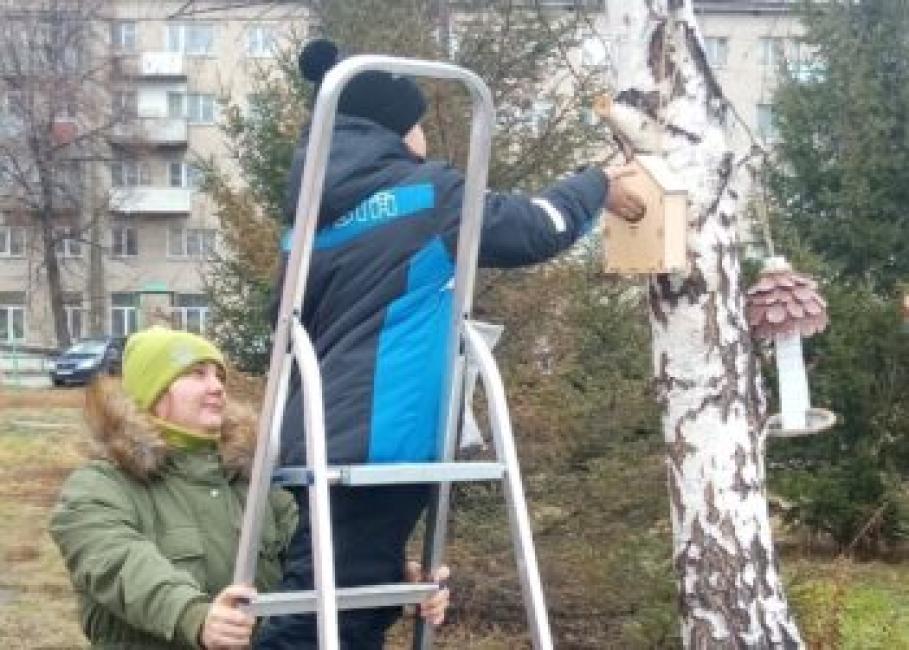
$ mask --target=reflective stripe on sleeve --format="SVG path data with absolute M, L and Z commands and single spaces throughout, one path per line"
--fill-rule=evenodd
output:
M 532 199 L 531 202 L 545 211 L 551 220 L 556 232 L 561 233 L 566 230 L 566 222 L 564 216 L 553 206 L 551 202 L 546 199 L 537 197 Z

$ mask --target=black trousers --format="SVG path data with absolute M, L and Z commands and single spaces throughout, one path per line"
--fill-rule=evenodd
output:
M 341 587 L 401 582 L 403 578 L 404 554 L 407 541 L 427 504 L 430 489 L 425 484 L 375 487 L 331 487 L 331 506 L 336 582 Z M 382 650 L 387 629 L 401 616 L 401 607 L 343 611 L 339 614 L 340 643 L 342 650 Z M 272 617 L 263 622 L 255 646 L 259 650 L 314 650 L 318 648 L 317 626 L 314 614 Z M 305 489 L 294 492 L 300 511 L 300 525 L 292 541 L 280 591 L 313 589 L 312 547 L 308 513 L 308 495 Z

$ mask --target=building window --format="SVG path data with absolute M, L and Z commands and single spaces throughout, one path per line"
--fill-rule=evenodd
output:
M 137 93 L 133 90 L 129 91 L 114 91 L 111 96 L 112 102 L 112 117 L 116 120 L 120 120 L 133 119 L 137 117 L 138 113 Z
M 168 24 L 167 29 L 167 51 L 174 52 L 180 52 L 192 56 L 205 56 L 213 53 L 214 37 L 214 25 L 206 23 L 188 23 L 184 24 Z
M 183 257 L 201 259 L 211 257 L 215 250 L 216 238 L 216 233 L 215 229 L 187 228 L 179 226 L 170 226 L 168 233 L 168 257 Z
M 782 64 L 785 58 L 785 39 L 778 37 L 765 37 L 760 39 L 761 57 L 761 65 L 771 68 L 777 68 Z
M 119 160 L 111 162 L 110 166 L 111 170 L 111 182 L 113 187 L 133 187 L 150 185 L 150 173 L 147 165 L 134 160 Z
M 75 229 L 71 228 L 68 228 L 55 231 L 55 250 L 58 257 L 65 258 L 82 258 L 82 253 L 81 242 L 78 238 Z
M 778 139 L 775 117 L 772 104 L 757 104 L 757 128 L 759 138 L 765 142 L 772 143 Z
M 115 257 L 133 257 L 138 255 L 138 247 L 137 232 L 136 228 L 129 226 L 113 226 L 111 229 L 111 255 Z
M 111 324 L 111 335 L 124 337 L 138 330 L 138 323 L 137 294 L 131 293 L 111 293 L 111 312 L 110 316 Z
M 14 342 L 23 342 L 25 338 L 25 292 L 0 292 L 0 339 L 9 343 Z
M 17 226 L 0 226 L 0 257 L 24 257 L 26 245 L 26 231 L 25 227 Z
M 168 164 L 169 178 L 169 183 L 171 187 L 186 188 L 196 189 L 201 185 L 202 177 L 201 171 L 196 167 L 190 164 L 181 162 L 172 162 Z
M 186 118 L 190 123 L 208 124 L 215 123 L 215 100 L 213 94 L 168 92 L 168 114 L 170 118 Z
M 82 295 L 78 293 L 68 293 L 63 296 L 64 307 L 69 335 L 71 340 L 75 341 L 83 338 L 84 334 L 84 330 L 83 325 L 85 321 L 85 316 Z
M 704 40 L 705 52 L 707 60 L 711 67 L 716 68 L 722 68 L 726 66 L 728 62 L 728 37 L 706 37 Z
M 272 57 L 276 49 L 276 39 L 274 31 L 271 26 L 263 25 L 253 25 L 246 28 L 246 55 L 249 57 Z
M 120 51 L 131 52 L 136 51 L 137 27 L 135 21 L 114 21 L 111 26 L 111 42 L 113 48 Z
M 207 296 L 200 294 L 176 294 L 176 305 L 174 309 L 174 323 L 176 328 L 203 335 L 206 329 L 209 311 Z

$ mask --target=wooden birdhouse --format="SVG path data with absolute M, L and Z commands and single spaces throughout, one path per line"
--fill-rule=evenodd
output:
M 604 226 L 604 268 L 607 273 L 628 274 L 687 273 L 687 245 L 688 193 L 678 176 L 671 171 L 663 158 L 653 155 L 637 155 L 631 164 L 637 168 L 637 173 L 622 179 L 626 187 L 643 199 L 646 205 L 646 215 L 638 222 L 631 222 L 617 215 L 607 213 Z

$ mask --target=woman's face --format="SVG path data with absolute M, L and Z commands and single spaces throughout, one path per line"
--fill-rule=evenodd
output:
M 208 432 L 217 432 L 222 426 L 225 403 L 225 396 L 223 370 L 218 364 L 211 362 L 202 362 L 196 364 L 172 383 L 168 389 L 158 400 L 153 408 L 153 415 L 187 429 Z

